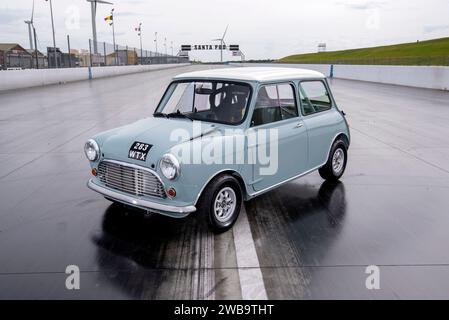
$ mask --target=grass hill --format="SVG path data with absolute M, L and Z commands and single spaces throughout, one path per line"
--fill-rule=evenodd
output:
M 375 47 L 325 52 L 304 54 L 292 55 L 279 59 L 278 62 L 293 63 L 315 63 L 338 64 L 371 64 L 402 65 L 449 65 L 449 38 L 443 38 L 417 42 Z

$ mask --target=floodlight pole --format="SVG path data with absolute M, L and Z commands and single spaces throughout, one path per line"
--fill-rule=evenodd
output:
M 91 4 L 91 13 L 92 25 L 93 43 L 93 49 L 95 55 L 97 52 L 97 42 L 96 23 L 96 1 L 92 1 Z
M 36 39 L 36 31 L 33 25 L 33 31 L 34 39 L 35 47 L 36 69 L 39 69 L 38 54 L 37 44 Z
M 155 41 L 154 39 L 155 44 L 155 48 L 156 56 L 158 56 L 158 52 L 157 41 L 157 32 L 155 32 Z
M 54 22 L 53 13 L 52 4 L 52 0 L 49 0 L 50 5 L 51 20 L 52 26 L 53 42 L 54 58 L 55 68 L 59 68 L 58 67 L 56 52 L 55 35 Z
M 115 38 L 115 21 L 113 16 L 114 8 L 111 11 L 112 23 L 113 39 L 114 54 L 115 58 L 115 65 L 118 65 L 118 59 L 116 47 Z
M 142 41 L 142 26 L 141 28 L 142 23 L 139 23 L 139 28 L 140 44 L 140 56 L 141 54 L 140 61 L 141 66 L 143 63 L 142 64 L 143 56 Z

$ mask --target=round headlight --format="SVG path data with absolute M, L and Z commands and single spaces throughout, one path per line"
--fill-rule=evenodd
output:
M 179 175 L 180 167 L 179 161 L 177 159 L 174 155 L 170 154 L 167 154 L 163 155 L 160 161 L 160 168 L 162 173 L 166 178 L 170 180 L 174 179 Z
M 99 158 L 100 152 L 100 150 L 98 145 L 96 141 L 92 139 L 90 139 L 85 143 L 84 150 L 85 154 L 89 161 L 95 161 Z

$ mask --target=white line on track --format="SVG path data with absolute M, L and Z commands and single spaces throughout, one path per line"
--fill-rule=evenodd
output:
M 242 208 L 237 222 L 233 227 L 233 232 L 239 277 L 242 295 L 242 300 L 267 300 L 267 296 L 262 274 L 259 263 L 251 231 L 244 204 L 242 204 Z

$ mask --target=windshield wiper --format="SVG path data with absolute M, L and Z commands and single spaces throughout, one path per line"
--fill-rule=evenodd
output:
M 176 112 L 174 112 L 166 114 L 167 118 L 185 118 L 190 120 L 193 121 L 193 119 L 189 116 L 183 113 L 179 112 L 179 110 Z
M 153 115 L 153 117 L 162 117 L 167 118 L 167 115 L 161 112 L 155 112 Z

